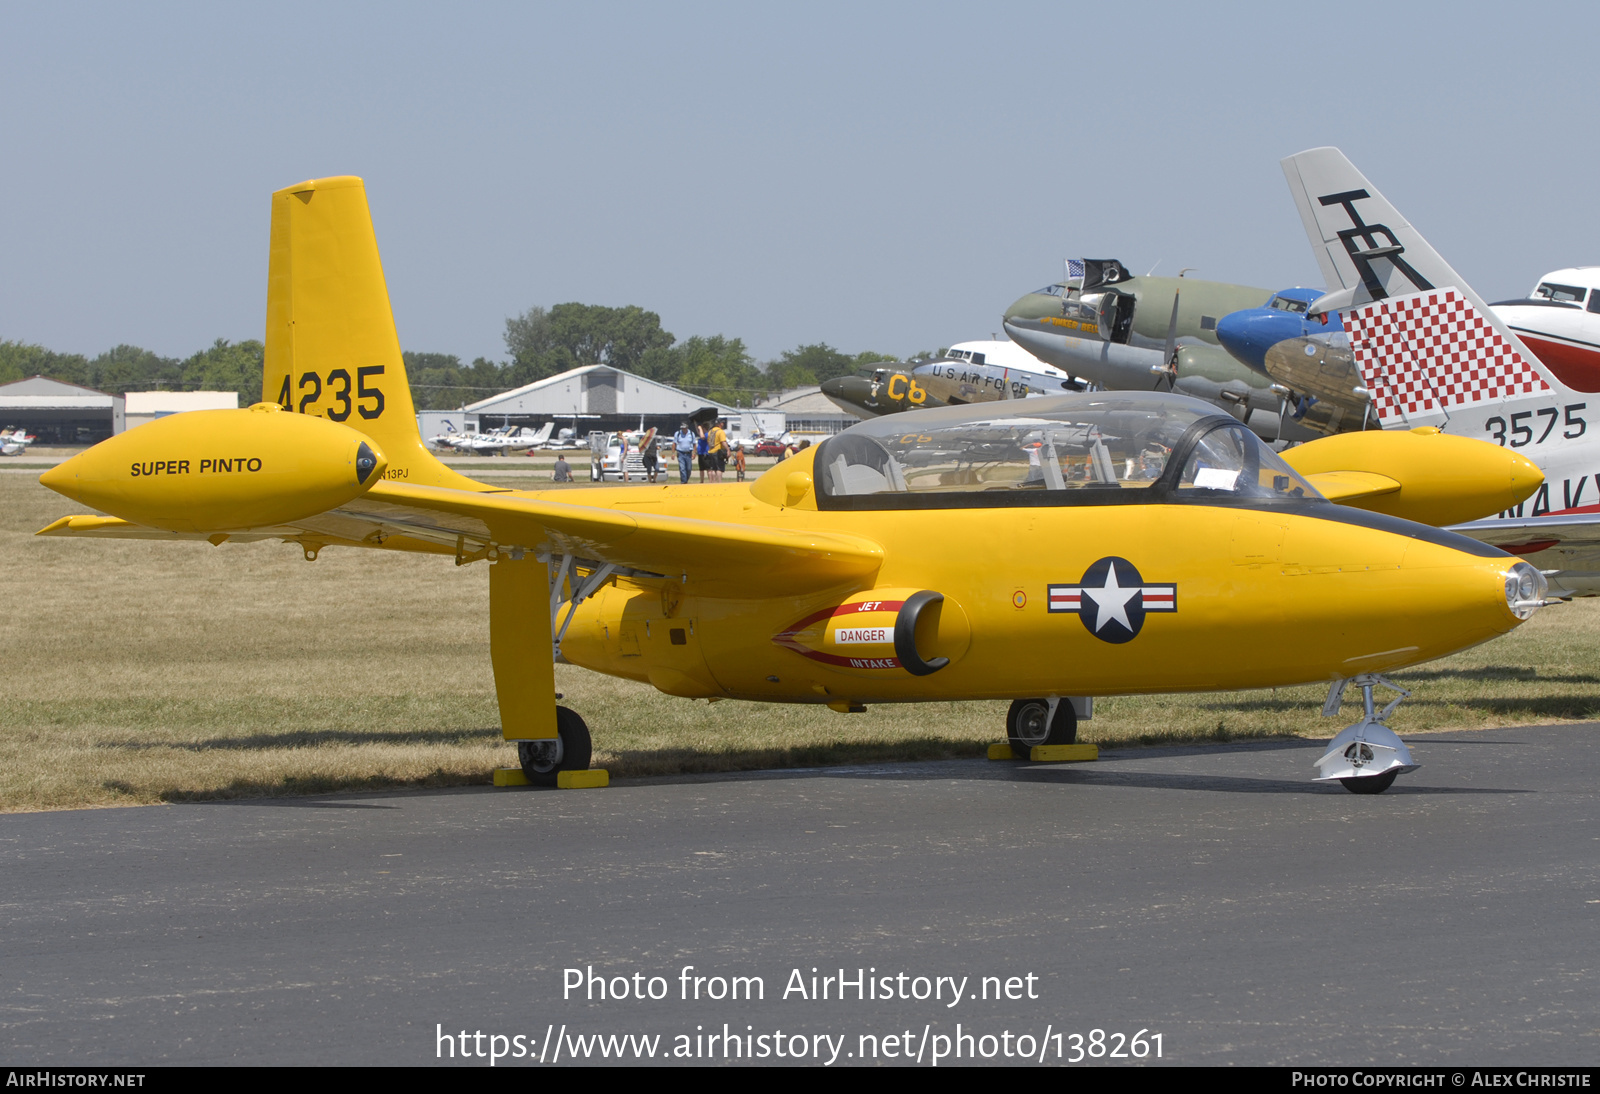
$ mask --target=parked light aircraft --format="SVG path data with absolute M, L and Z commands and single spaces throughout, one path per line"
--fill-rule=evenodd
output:
M 1086 390 L 1087 384 L 1038 359 L 1011 341 L 988 340 L 957 343 L 935 359 L 876 369 L 871 378 L 855 375 L 824 380 L 821 391 L 838 406 L 863 418 L 917 409 Z
M 1557 378 L 1568 388 L 1583 393 L 1600 393 L 1600 267 L 1589 266 L 1556 270 L 1542 277 L 1528 298 L 1500 301 L 1490 307 Z
M 1546 480 L 1527 503 L 1506 508 L 1498 517 L 1459 526 L 1458 530 L 1524 556 L 1547 573 L 1557 595 L 1600 595 L 1600 432 L 1591 432 L 1587 421 L 1600 409 L 1589 392 L 1563 381 L 1562 372 L 1531 351 L 1498 307 L 1488 307 L 1432 247 L 1337 149 L 1320 147 L 1288 158 L 1282 163 L 1307 233 L 1332 290 L 1307 306 L 1314 323 L 1324 316 L 1350 332 L 1346 349 L 1371 400 L 1373 418 L 1388 429 L 1430 426 L 1523 453 L 1539 466 Z
M 166 417 L 119 434 L 43 474 L 41 483 L 111 516 L 66 516 L 40 532 L 51 536 L 295 542 L 310 561 L 328 546 L 424 552 L 489 564 L 490 648 L 503 727 L 531 781 L 554 783 L 591 760 L 588 727 L 554 697 L 553 659 L 645 682 L 672 696 L 822 704 L 846 713 L 876 702 L 1011 698 L 1006 730 L 1017 750 L 1074 740 L 1083 695 L 1249 688 L 1352 679 L 1370 695 L 1378 673 L 1433 659 L 1510 631 L 1544 602 L 1539 572 L 1493 547 L 1435 528 L 1325 501 L 1314 484 L 1399 466 L 1398 447 L 1432 445 L 1440 457 L 1401 484 L 1400 496 L 1425 505 L 1456 447 L 1494 455 L 1479 511 L 1501 507 L 1517 456 L 1451 437 L 1374 432 L 1328 439 L 1344 445 L 1339 470 L 1303 477 L 1238 422 L 1207 404 L 1170 392 L 1087 393 L 925 411 L 910 430 L 892 417 L 860 423 L 743 484 L 517 491 L 477 483 L 438 462 L 420 440 L 361 179 L 310 180 L 273 195 L 264 384 L 279 402 Z M 1404 745 L 1370 716 L 1340 735 L 1318 770 L 1358 792 L 1378 792 L 1414 763 Z
M 445 431 L 427 439 L 427 443 L 437 449 L 454 449 L 456 440 L 468 435 L 458 430 L 450 420 L 445 420 L 441 423 Z
M 457 435 L 451 438 L 450 443 L 456 450 L 480 456 L 504 455 L 542 446 L 548 439 L 554 426 L 552 422 L 546 424 L 537 432 L 527 427 L 516 428 L 504 427 L 483 432 Z
M 1215 327 L 1219 318 L 1244 308 L 1255 307 L 1272 295 L 1268 290 L 1183 277 L 1133 277 L 1118 260 L 1083 260 L 1083 276 L 1046 286 L 1015 301 L 1005 313 L 1005 328 L 1010 337 L 1034 356 L 1108 390 L 1173 390 L 1207 400 L 1236 416 L 1264 439 L 1309 440 L 1323 433 L 1292 416 L 1294 411 L 1272 387 L 1272 380 L 1238 364 L 1217 342 Z
M 0 455 L 19 455 L 24 453 L 27 449 L 37 438 L 19 427 L 11 427 L 0 431 Z

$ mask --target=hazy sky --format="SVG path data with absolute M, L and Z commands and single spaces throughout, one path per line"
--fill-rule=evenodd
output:
M 91 355 L 121 341 L 183 356 L 213 341 L 262 336 L 270 191 L 311 176 L 364 175 L 404 347 L 500 358 L 504 318 L 531 306 L 570 301 L 647 307 L 674 333 L 739 335 L 760 359 L 807 341 L 901 353 L 989 335 L 1014 297 L 1059 277 L 1064 257 L 1085 255 L 1272 288 L 1321 282 L 1276 161 L 1307 146 L 1339 145 L 1488 300 L 1523 294 L 1549 268 L 1598 262 L 1593 72 L 1600 7 L 1524 8 L 1503 5 L 769 4 L 356 5 L 335 3 L 74 5 L 0 2 L 0 336 Z

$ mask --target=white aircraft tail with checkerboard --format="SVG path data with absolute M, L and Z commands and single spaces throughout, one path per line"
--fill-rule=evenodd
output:
M 1518 449 L 1542 469 L 1547 479 L 1533 498 L 1505 514 L 1457 528 L 1518 554 L 1533 555 L 1558 589 L 1582 595 L 1600 594 L 1600 451 L 1588 431 L 1589 397 L 1564 385 L 1337 148 L 1314 148 L 1280 162 L 1330 291 L 1311 306 L 1314 313 L 1339 312 L 1378 421 L 1386 428 L 1433 427 Z
M 1312 306 L 1317 312 L 1341 312 L 1356 360 L 1370 394 L 1377 419 L 1386 427 L 1436 426 L 1469 436 L 1493 433 L 1483 423 L 1504 413 L 1507 402 L 1550 406 L 1567 390 L 1433 248 L 1337 148 L 1317 148 L 1288 157 L 1281 163 L 1330 292 Z

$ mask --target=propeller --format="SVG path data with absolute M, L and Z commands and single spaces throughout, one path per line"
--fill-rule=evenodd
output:
M 1178 364 L 1177 349 L 1177 329 L 1181 289 L 1181 283 L 1175 290 L 1164 350 L 1163 359 L 1164 372 L 1158 377 L 1155 385 L 1158 390 L 1164 378 L 1169 391 L 1174 390 Z M 1180 283 L 1185 274 L 1197 268 L 1183 268 L 1178 275 Z

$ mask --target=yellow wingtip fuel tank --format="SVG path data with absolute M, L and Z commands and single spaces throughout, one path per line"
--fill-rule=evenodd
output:
M 195 411 L 163 417 L 107 439 L 40 475 L 40 483 L 88 506 L 140 525 L 176 532 L 227 532 L 278 525 L 321 513 L 358 497 L 381 479 L 388 462 L 374 441 L 354 430 L 320 418 L 283 412 L 275 403 L 236 410 Z
M 1338 496 L 1345 504 L 1435 526 L 1443 526 L 1475 520 L 1512 507 L 1532 496 L 1545 479 L 1539 468 L 1520 453 L 1478 439 L 1447 434 L 1432 426 L 1408 431 L 1374 430 L 1347 433 L 1315 440 L 1283 452 L 1284 461 L 1322 487 L 1321 476 L 1383 476 L 1394 485 L 1366 496 Z

